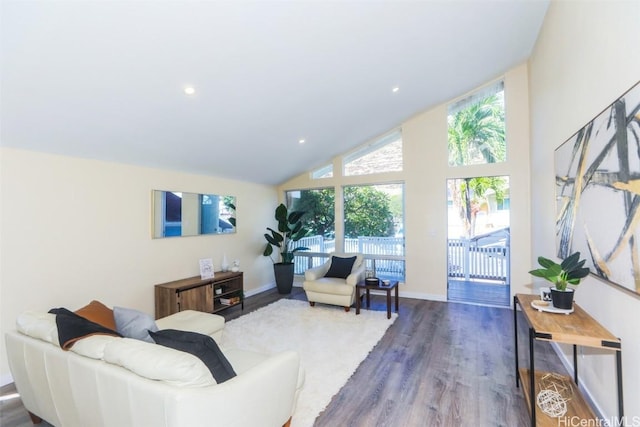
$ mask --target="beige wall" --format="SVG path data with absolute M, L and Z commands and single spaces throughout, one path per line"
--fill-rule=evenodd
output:
M 538 255 L 555 256 L 555 215 L 553 154 L 555 149 L 638 81 L 640 77 L 640 57 L 637 53 L 640 45 L 640 2 L 634 1 L 552 1 L 530 62 L 531 116 L 532 212 L 532 256 L 528 262 L 533 266 Z M 577 289 L 576 300 L 599 321 L 622 339 L 625 406 L 625 413 L 630 416 L 640 416 L 640 336 L 637 330 L 640 323 L 640 298 L 590 276 Z M 586 350 L 585 356 L 579 359 L 581 378 L 606 417 L 617 416 L 614 358 L 609 354 Z
M 248 294 L 274 285 L 270 261 L 261 255 L 264 244 L 263 232 L 272 216 L 278 198 L 273 187 L 199 175 L 189 174 L 18 150 L 1 148 L 0 153 L 0 221 L 0 318 L 2 331 L 13 328 L 16 316 L 24 310 L 47 310 L 53 307 L 78 308 L 95 298 L 109 305 L 129 306 L 150 313 L 154 312 L 154 284 L 199 274 L 198 259 L 211 258 L 218 269 L 225 252 L 229 261 L 238 258 L 245 273 L 245 285 Z M 151 239 L 151 193 L 153 189 L 180 190 L 198 193 L 230 194 L 237 197 L 238 233 L 229 235 L 203 236 L 162 239 Z M 0 378 L 3 384 L 9 380 L 4 344 L 0 339 Z
M 345 177 L 341 176 L 341 161 L 339 157 L 334 159 L 334 178 L 311 181 L 308 174 L 301 175 L 281 186 L 280 191 L 306 188 L 336 186 L 336 196 L 342 186 L 355 184 L 393 182 L 404 181 L 405 187 L 406 283 L 400 287 L 401 296 L 437 300 L 447 300 L 447 213 L 446 182 L 448 178 L 469 176 L 506 175 L 510 177 L 511 195 L 512 253 L 518 255 L 512 259 L 512 292 L 523 292 L 530 281 L 528 262 L 520 262 L 530 258 L 529 199 L 529 177 L 528 78 L 526 65 L 521 65 L 504 74 L 507 137 L 508 143 L 508 160 L 504 163 L 451 169 L 448 165 L 447 140 L 447 105 L 442 105 L 420 114 L 401 124 L 403 139 L 404 171 L 395 173 Z M 340 200 L 336 200 L 338 218 L 341 213 Z M 335 226 L 338 235 L 341 223 Z

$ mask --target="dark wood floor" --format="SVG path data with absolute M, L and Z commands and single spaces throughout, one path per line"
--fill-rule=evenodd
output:
M 316 420 L 315 427 L 352 426 L 372 427 L 443 426 L 526 426 L 530 422 L 522 393 L 515 385 L 513 350 L 513 312 L 509 309 L 401 298 L 399 317 L 351 378 Z M 31 425 L 27 414 L 17 398 L 0 403 L 0 427 L 27 427 Z M 244 312 L 235 306 L 224 313 L 226 318 L 230 320 L 283 297 L 273 290 L 246 299 Z M 538 341 L 536 351 L 536 368 L 565 372 L 560 362 L 548 343 Z M 373 295 L 371 310 L 386 310 L 383 296 Z M 524 329 L 520 332 L 521 364 L 526 362 L 525 340 L 526 334 Z M 295 287 L 292 294 L 284 297 L 305 300 L 304 291 Z M 11 386 L 5 386 L 0 391 L 2 396 L 11 391 Z M 524 320 L 518 325 L 524 327 Z

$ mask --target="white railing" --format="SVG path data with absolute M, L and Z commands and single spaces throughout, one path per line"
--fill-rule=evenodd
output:
M 510 253 L 508 243 L 500 243 L 493 245 L 478 247 L 474 241 L 463 239 L 448 239 L 448 276 L 452 278 L 458 278 L 466 280 L 491 280 L 507 282 L 509 275 L 509 259 Z M 344 246 L 344 252 L 358 252 L 364 254 L 367 270 L 371 270 L 378 277 L 401 280 L 405 278 L 404 237 L 360 237 L 356 238 L 345 239 Z M 326 240 L 321 236 L 309 236 L 296 242 L 296 246 L 308 247 L 309 251 L 297 252 L 295 259 L 295 274 L 303 274 L 305 270 L 323 264 L 335 249 L 335 239 Z
M 356 252 L 364 254 L 367 270 L 371 270 L 377 277 L 400 280 L 404 280 L 405 273 L 404 250 L 404 237 L 360 237 L 345 239 L 344 252 Z M 295 274 L 303 274 L 306 269 L 318 266 L 324 263 L 331 253 L 335 251 L 335 240 L 326 240 L 321 236 L 309 236 L 295 242 L 295 246 L 309 247 L 309 251 L 297 252 L 295 259 Z
M 497 280 L 506 282 L 509 276 L 509 259 L 510 253 L 508 245 L 501 245 L 480 247 L 474 246 L 468 239 L 449 239 L 448 244 L 448 276 L 454 278 L 462 278 L 465 280 L 477 279 L 482 280 Z

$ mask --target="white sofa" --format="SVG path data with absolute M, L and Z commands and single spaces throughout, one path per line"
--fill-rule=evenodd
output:
M 84 427 L 124 427 L 128 426 L 181 427 L 216 426 L 277 427 L 289 424 L 303 378 L 299 378 L 299 355 L 291 351 L 269 355 L 220 347 L 238 375 L 218 385 L 203 362 L 193 355 L 155 344 L 133 339 L 102 335 L 94 335 L 77 341 L 68 352 L 59 347 L 54 314 L 32 312 L 21 315 L 17 323 L 17 329 L 5 335 L 9 364 L 18 391 L 35 424 L 43 419 L 55 426 Z M 222 331 L 219 320 L 208 321 L 202 313 L 182 312 L 157 321 L 159 329 L 178 329 L 206 333 L 219 339 Z
M 348 312 L 355 301 L 355 285 L 364 279 L 365 275 L 365 267 L 364 256 L 359 253 L 333 253 L 331 258 L 323 264 L 317 267 L 306 270 L 303 285 L 307 298 L 311 306 L 314 306 L 316 302 L 341 306 Z M 345 258 L 356 257 L 350 272 L 346 278 L 325 277 L 331 267 L 333 256 L 341 258 Z

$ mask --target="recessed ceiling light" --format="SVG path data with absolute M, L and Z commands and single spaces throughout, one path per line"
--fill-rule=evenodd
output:
M 393 87 L 392 91 L 393 93 L 397 93 L 399 91 L 399 87 L 398 86 L 394 86 L 396 87 Z
M 193 95 L 195 92 L 195 88 L 190 86 L 188 86 L 184 88 L 184 93 L 187 95 Z
M 298 143 L 301 144 L 303 144 L 307 141 L 304 139 L 299 139 Z

